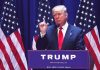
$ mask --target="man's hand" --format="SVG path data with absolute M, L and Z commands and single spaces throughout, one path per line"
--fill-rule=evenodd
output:
M 45 21 L 39 23 L 39 28 L 42 35 L 45 35 L 48 27 L 48 23 L 47 25 Z

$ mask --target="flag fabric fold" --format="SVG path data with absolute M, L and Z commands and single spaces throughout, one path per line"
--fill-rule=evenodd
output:
M 16 15 L 16 8 L 15 1 L 13 0 L 5 0 L 5 2 L 4 2 L 1 16 L 0 25 L 0 69 L 3 70 L 27 70 L 27 63 L 25 55 L 24 45 L 23 44 L 21 35 L 19 26 L 18 19 Z
M 77 12 L 75 25 L 79 27 L 83 30 L 84 35 L 84 39 L 86 47 L 90 53 L 90 55 L 91 55 L 93 59 L 95 64 L 95 68 L 93 69 L 100 70 L 100 39 L 97 26 L 95 21 L 96 19 L 95 20 L 96 16 L 95 18 L 94 2 L 93 0 L 80 0 L 80 2 L 79 7 Z

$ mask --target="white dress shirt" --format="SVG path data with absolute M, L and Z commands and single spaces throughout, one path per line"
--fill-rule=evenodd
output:
M 66 22 L 62 27 L 63 39 L 65 36 L 66 32 L 68 28 L 68 22 Z M 58 26 L 58 31 L 57 29 L 58 32 L 56 33 L 59 33 L 59 30 L 60 30 Z

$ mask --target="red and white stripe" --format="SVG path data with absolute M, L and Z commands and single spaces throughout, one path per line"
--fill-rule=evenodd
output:
M 94 60 L 97 70 L 100 70 L 100 41 L 97 27 L 96 25 L 91 31 L 86 34 L 84 38 L 86 45 L 87 48 L 91 54 Z
M 36 45 L 37 39 L 38 41 L 39 36 L 37 35 L 38 36 L 34 36 L 33 39 L 32 46 L 32 50 L 37 50 Z
M 32 48 L 32 50 L 37 50 L 36 46 L 36 42 L 33 36 Z
M 93 70 L 97 70 L 96 65 L 95 67 L 95 63 L 93 69 Z
M 0 59 L 1 57 L 0 62 L 0 69 L 3 70 L 10 70 L 9 66 L 8 65 L 4 55 L 2 51 L 0 49 Z
M 1 28 L 0 29 L 0 46 L 1 44 L 0 49 L 2 53 L 1 52 L 0 54 L 2 54 L 3 57 L 0 57 L 0 59 L 4 68 L 6 68 L 6 67 L 10 70 L 27 70 L 27 62 L 25 56 L 24 49 L 21 38 L 20 32 L 18 30 L 10 35 L 11 36 L 6 37 L 3 32 Z M 5 63 L 6 61 L 6 65 Z M 3 60 L 4 59 L 6 60 Z

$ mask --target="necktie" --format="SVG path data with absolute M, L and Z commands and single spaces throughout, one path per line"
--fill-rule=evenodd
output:
M 63 41 L 63 38 L 62 27 L 59 28 L 58 39 L 58 46 L 59 50 L 61 50 Z

